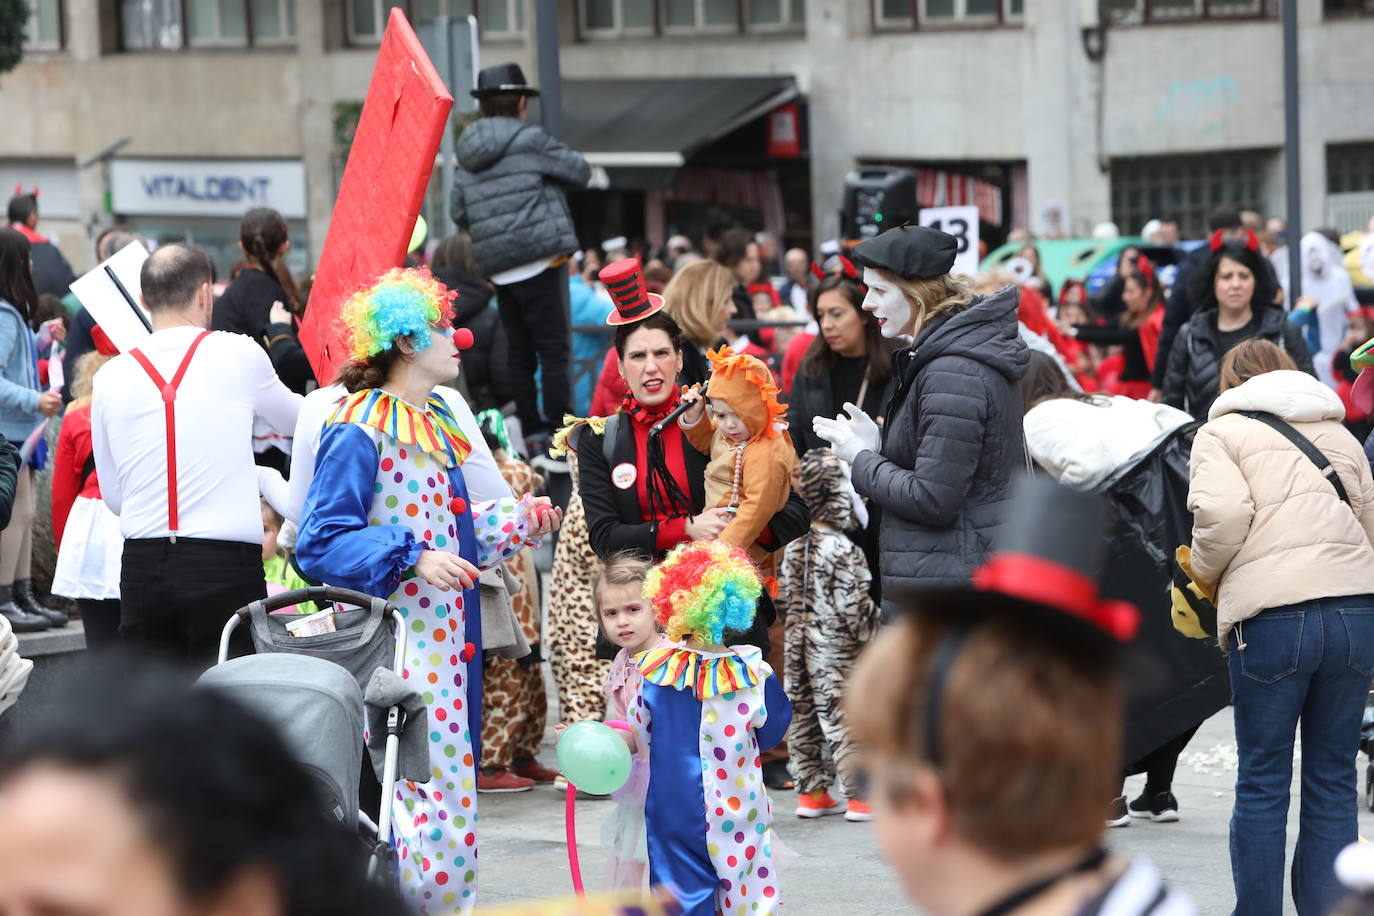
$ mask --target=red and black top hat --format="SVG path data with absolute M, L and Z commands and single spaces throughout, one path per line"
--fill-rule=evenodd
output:
M 644 282 L 640 261 L 635 258 L 624 258 L 611 263 L 602 269 L 598 275 L 614 302 L 615 310 L 605 319 L 608 325 L 618 326 L 641 320 L 661 310 L 665 304 L 661 296 L 648 292 Z
M 1008 517 L 986 562 L 973 572 L 969 588 L 909 590 L 906 597 L 917 612 L 949 610 L 961 616 L 1001 616 L 1030 618 L 1067 637 L 1065 647 L 1081 646 L 1096 651 L 1131 641 L 1139 624 L 1139 610 L 1128 602 L 1103 599 L 1099 594 L 1098 575 L 1109 541 L 1107 506 L 1100 496 L 1064 487 L 1047 478 L 1028 475 L 1014 483 Z

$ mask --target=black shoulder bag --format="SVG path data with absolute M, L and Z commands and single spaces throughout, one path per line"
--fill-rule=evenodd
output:
M 1242 415 L 1263 423 L 1282 435 L 1308 458 L 1331 484 L 1339 497 L 1347 506 L 1351 506 L 1350 500 L 1336 470 L 1327 457 L 1309 440 L 1288 423 L 1271 413 L 1259 411 L 1242 411 Z

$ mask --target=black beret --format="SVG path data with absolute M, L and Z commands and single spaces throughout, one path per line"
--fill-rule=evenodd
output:
M 936 277 L 948 274 L 954 263 L 957 252 L 957 238 L 934 228 L 907 225 L 889 230 L 854 247 L 851 255 L 862 266 L 891 271 L 901 277 L 914 278 Z

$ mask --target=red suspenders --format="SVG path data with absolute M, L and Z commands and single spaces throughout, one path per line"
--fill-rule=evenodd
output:
M 166 449 L 168 501 L 168 522 L 171 543 L 175 543 L 178 526 L 177 466 L 176 455 L 175 412 L 174 405 L 178 388 L 199 345 L 212 331 L 204 330 L 193 340 L 170 383 L 166 382 L 143 352 L 136 348 L 129 351 L 160 391 L 164 407 L 167 445 Z

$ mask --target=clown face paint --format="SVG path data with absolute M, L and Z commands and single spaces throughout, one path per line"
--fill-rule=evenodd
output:
M 428 344 L 418 351 L 414 358 L 416 368 L 422 372 L 426 381 L 438 384 L 453 379 L 459 374 L 460 352 L 454 342 L 452 328 L 446 324 L 429 330 Z
M 869 286 L 861 307 L 874 315 L 878 322 L 882 336 L 889 339 L 904 336 L 910 336 L 914 329 L 915 309 L 905 294 L 875 269 L 864 267 L 864 284 Z

